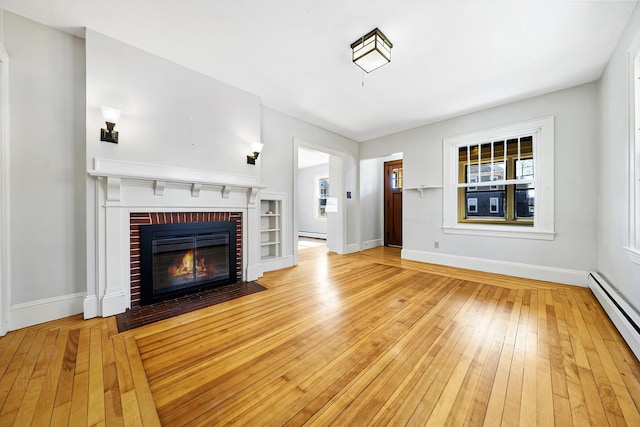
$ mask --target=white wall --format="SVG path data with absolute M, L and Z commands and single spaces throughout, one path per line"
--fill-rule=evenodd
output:
M 318 200 L 318 190 L 316 187 L 318 177 L 329 177 L 329 163 L 320 165 L 299 169 L 298 174 L 298 231 L 323 235 L 326 237 L 327 229 L 327 218 L 317 218 Z
M 640 265 L 632 263 L 629 259 L 628 252 L 622 248 L 628 245 L 629 220 L 628 215 L 628 193 L 629 189 L 628 174 L 629 151 L 628 150 L 629 118 L 628 101 L 627 52 L 633 40 L 640 31 L 640 9 L 636 7 L 620 39 L 600 82 L 600 99 L 601 105 L 599 119 L 601 127 L 598 155 L 599 172 L 597 189 L 598 201 L 598 259 L 597 268 L 626 299 L 640 313 Z
M 366 142 L 360 146 L 360 159 L 369 159 L 387 154 L 389 145 L 404 153 L 403 230 L 403 249 L 446 261 L 455 259 L 464 265 L 467 261 L 492 260 L 493 271 L 522 274 L 522 270 L 515 270 L 510 267 L 531 265 L 546 271 L 564 270 L 572 280 L 586 286 L 586 272 L 594 268 L 596 264 L 596 214 L 598 206 L 595 191 L 599 179 L 594 172 L 598 166 L 597 159 L 598 85 L 593 83 L 505 105 Z M 417 190 L 406 190 L 411 186 L 442 184 L 442 139 L 447 137 L 543 117 L 551 115 L 555 116 L 555 240 L 549 241 L 454 235 L 442 233 L 442 189 L 427 189 L 421 199 Z M 555 280 L 568 281 L 559 275 Z M 436 240 L 441 247 L 434 250 Z M 368 217 L 363 215 L 363 221 L 369 221 Z
M 93 168 L 93 158 L 97 157 L 167 165 L 243 175 L 259 175 L 260 164 L 250 165 L 246 164 L 246 155 L 250 153 L 251 143 L 260 139 L 260 101 L 258 97 L 166 60 L 88 29 L 86 33 L 87 79 L 87 168 Z M 100 108 L 102 104 L 122 109 L 122 117 L 116 127 L 119 132 L 119 143 L 115 144 L 99 141 L 100 131 L 104 124 Z
M 9 59 L 9 121 L 8 156 L 8 191 L 2 191 L 3 203 L 8 206 L 7 222 L 8 232 L 0 236 L 5 246 L 8 276 L 2 284 L 6 299 L 3 303 L 3 329 L 11 330 L 81 312 L 85 286 L 84 239 L 85 222 L 84 175 L 81 168 L 84 164 L 84 109 L 85 101 L 84 44 L 82 40 L 10 13 L 3 11 L 2 37 Z
M 10 287 L 12 311 L 21 306 L 45 299 L 61 297 L 83 292 L 86 288 L 84 254 L 85 250 L 84 145 L 85 85 L 85 61 L 83 40 L 4 11 L 4 46 L 10 58 L 9 78 L 10 90 L 10 240 L 11 270 Z M 25 326 L 14 321 L 13 327 Z

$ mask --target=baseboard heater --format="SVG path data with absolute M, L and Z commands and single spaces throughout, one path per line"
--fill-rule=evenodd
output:
M 588 285 L 604 309 L 635 355 L 638 360 L 640 360 L 640 316 L 637 312 L 616 290 L 608 281 L 604 276 L 596 272 L 590 272 L 588 280 Z

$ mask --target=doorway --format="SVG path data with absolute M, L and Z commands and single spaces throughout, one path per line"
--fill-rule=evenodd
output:
M 384 245 L 402 247 L 402 199 L 403 177 L 403 159 L 398 160 L 384 162 L 384 170 L 383 174 L 384 178 Z
M 313 190 L 308 191 L 307 195 L 312 195 L 314 202 L 309 204 L 315 220 L 324 219 L 326 226 L 325 236 L 307 232 L 306 237 L 319 238 L 325 237 L 327 251 L 341 254 L 345 253 L 345 235 L 346 225 L 345 202 L 345 179 L 343 169 L 344 153 L 340 152 L 299 139 L 294 137 L 293 218 L 293 231 L 294 239 L 298 239 L 299 234 L 302 229 L 301 207 L 300 186 L 299 178 L 301 167 L 301 161 L 304 162 L 305 155 L 312 151 L 315 156 L 325 157 L 324 163 L 328 161 L 328 176 L 324 173 L 313 173 Z M 298 245 L 294 243 L 294 265 L 298 264 Z

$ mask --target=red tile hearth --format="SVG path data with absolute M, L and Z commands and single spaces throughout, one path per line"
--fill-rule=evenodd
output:
M 146 306 L 136 307 L 115 316 L 119 332 L 122 332 L 182 314 L 217 304 L 262 291 L 268 289 L 255 282 L 239 282 L 234 284 L 217 287 L 212 289 L 165 301 Z

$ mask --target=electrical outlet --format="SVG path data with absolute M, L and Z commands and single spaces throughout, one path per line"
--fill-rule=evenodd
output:
M 434 241 L 434 248 L 438 249 L 439 247 L 439 241 Z

